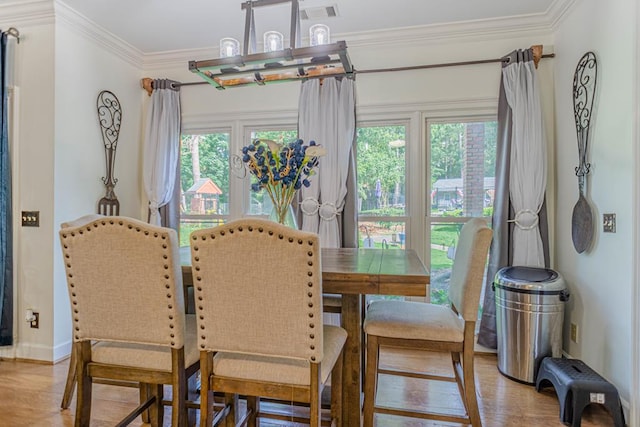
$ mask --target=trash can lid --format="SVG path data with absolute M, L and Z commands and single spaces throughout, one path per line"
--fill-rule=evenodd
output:
M 494 282 L 504 288 L 510 288 L 522 290 L 531 290 L 540 291 L 540 293 L 559 291 L 566 289 L 564 281 L 560 274 L 551 269 L 520 266 L 513 266 L 500 269 L 497 273 Z

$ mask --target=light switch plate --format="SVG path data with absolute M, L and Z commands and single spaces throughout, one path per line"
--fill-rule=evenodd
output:
M 39 211 L 22 211 L 21 214 L 21 222 L 23 227 L 39 227 Z
M 603 214 L 603 232 L 607 232 L 614 233 L 616 232 L 616 214 L 614 213 L 609 213 L 607 214 Z

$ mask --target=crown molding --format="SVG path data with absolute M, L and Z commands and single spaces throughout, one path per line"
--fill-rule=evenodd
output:
M 453 42 L 503 39 L 510 36 L 521 36 L 525 34 L 531 34 L 550 35 L 551 27 L 547 18 L 546 14 L 532 14 L 513 17 L 497 18 L 426 25 L 393 29 L 336 35 L 336 38 L 348 40 L 348 46 L 353 47 L 393 45 L 404 44 L 402 45 L 415 44 Z
M 499 40 L 511 37 L 534 36 L 550 37 L 552 32 L 548 13 L 541 13 L 514 17 L 490 19 L 418 26 L 365 32 L 335 34 L 331 37 L 337 40 L 347 40 L 348 47 L 356 47 L 394 45 L 402 44 L 407 45 L 431 43 L 438 43 L 486 40 Z M 209 58 L 218 56 L 218 48 L 212 48 L 180 50 L 150 53 L 143 55 L 143 70 L 167 69 L 187 67 L 188 61 L 200 58 Z M 556 0 L 555 3 L 571 2 L 576 0 Z
M 142 69 L 143 63 L 143 52 L 133 46 L 105 29 L 76 11 L 67 5 L 58 0 L 54 0 L 55 4 L 55 12 L 56 20 L 61 23 L 66 25 L 74 31 L 99 45 L 106 50 L 130 64 L 138 68 Z
M 548 15 L 551 26 L 555 31 L 568 15 L 569 13 L 574 7 L 577 4 L 578 0 L 555 0 L 549 7 L 546 13 Z
M 192 60 L 200 60 L 214 58 L 219 55 L 219 50 L 216 46 L 212 48 L 201 48 L 174 50 L 143 54 L 142 61 L 144 71 L 162 69 L 188 69 L 188 62 Z
M 54 9 L 52 0 L 25 0 L 19 1 L 17 0 L 13 2 L 0 4 L 0 23 L 4 26 L 31 26 L 54 23 Z

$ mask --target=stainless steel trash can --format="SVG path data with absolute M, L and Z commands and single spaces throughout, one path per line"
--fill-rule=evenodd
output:
M 546 356 L 561 357 L 562 349 L 562 336 L 565 304 L 569 296 L 563 279 L 560 274 L 551 269 L 515 266 L 503 268 L 497 272 L 493 285 L 495 294 L 498 358 L 498 369 L 503 375 L 520 382 L 534 384 L 541 360 Z

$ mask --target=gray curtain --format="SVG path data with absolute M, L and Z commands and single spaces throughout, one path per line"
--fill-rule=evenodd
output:
M 178 82 L 166 79 L 153 79 L 153 86 L 154 93 L 149 108 L 145 140 L 153 139 L 154 143 L 160 144 L 161 139 L 167 138 L 166 134 L 159 131 L 150 134 L 150 127 L 158 128 L 169 132 L 171 143 L 168 147 L 170 151 L 176 150 L 175 163 L 175 175 L 171 195 L 167 202 L 158 207 L 160 218 L 160 225 L 179 230 L 181 188 L 180 173 L 180 141 L 181 119 L 180 99 L 179 94 L 175 98 L 170 100 L 158 98 L 157 91 L 165 91 L 165 99 L 170 92 L 179 92 Z M 151 221 L 152 209 L 148 210 L 148 221 Z M 152 175 L 164 176 L 164 173 L 157 172 Z M 149 184 L 145 183 L 145 187 L 149 193 Z M 171 122 L 172 127 L 167 127 L 167 122 Z M 145 157 L 148 150 L 145 142 Z M 154 108 L 158 111 L 152 114 Z M 177 149 L 173 144 L 178 144 Z M 163 163 L 161 170 L 165 168 Z M 147 162 L 145 158 L 145 169 Z
M 350 154 L 349 165 L 349 169 L 346 183 L 347 191 L 345 198 L 343 210 L 338 220 L 341 233 L 342 248 L 358 248 L 358 232 L 357 209 L 357 193 L 356 170 L 355 151 L 356 141 L 354 137 L 353 147 Z M 296 215 L 297 224 L 301 225 L 303 220 L 303 214 L 298 204 L 302 201 L 301 192 L 298 192 L 294 204 L 294 211 Z
M 330 159 L 330 153 L 319 159 L 320 165 L 318 173 L 312 180 L 311 187 L 301 189 L 297 195 L 297 202 L 294 207 L 301 230 L 320 233 L 323 247 L 357 247 L 357 216 L 356 207 L 357 197 L 354 150 L 355 144 L 355 82 L 341 78 L 326 79 L 324 86 L 317 80 L 310 80 L 302 83 L 299 102 L 298 127 L 298 136 L 307 142 L 313 140 L 334 153 L 340 153 L 336 159 Z M 345 180 L 342 210 L 336 211 L 338 243 L 333 244 L 333 234 L 327 232 L 324 221 L 320 220 L 319 210 L 335 198 L 339 200 L 340 191 L 332 195 L 332 186 L 327 184 L 328 175 L 322 173 L 326 166 L 322 162 L 328 162 L 336 167 L 330 172 Z M 304 214 L 300 202 L 313 200 L 318 210 L 315 214 Z M 347 137 L 351 139 L 350 144 L 351 148 L 341 143 Z M 346 171 L 346 176 L 340 175 L 340 171 Z M 327 84 L 337 82 L 327 88 Z M 324 197 L 321 188 L 325 191 Z
M 350 153 L 350 159 L 349 170 L 346 183 L 347 189 L 342 215 L 340 219 L 340 225 L 342 236 L 342 248 L 358 248 L 358 231 L 357 208 L 357 197 L 356 162 L 355 155 L 356 139 L 354 138 L 352 149 Z
M 478 343 L 489 348 L 497 348 L 495 297 L 492 286 L 495 275 L 501 268 L 512 265 L 513 255 L 512 237 L 515 225 L 507 220 L 514 218 L 515 214 L 509 198 L 509 184 L 513 118 L 512 111 L 507 102 L 503 78 L 501 78 L 499 96 L 496 156 L 495 193 L 492 222 L 493 232 L 493 240 L 491 246 L 487 271 L 483 308 L 478 337 Z M 548 224 L 545 200 L 539 213 L 539 226 L 544 252 L 545 266 L 549 267 L 549 255 Z M 509 54 L 502 63 L 503 69 L 516 61 L 531 61 L 533 57 L 532 49 L 522 51 L 515 51 Z
M 161 226 L 171 228 L 179 232 L 180 214 L 181 190 L 181 173 L 180 156 L 178 156 L 177 163 L 176 179 L 171 200 L 165 205 L 160 208 L 161 222 Z
M 3 272 L 0 276 L 0 346 L 13 345 L 13 294 L 12 221 L 12 206 L 11 177 L 8 134 L 7 112 L 8 104 L 7 77 L 7 34 L 3 31 L 0 36 L 0 121 L 0 233 L 0 262 L 3 267 Z

